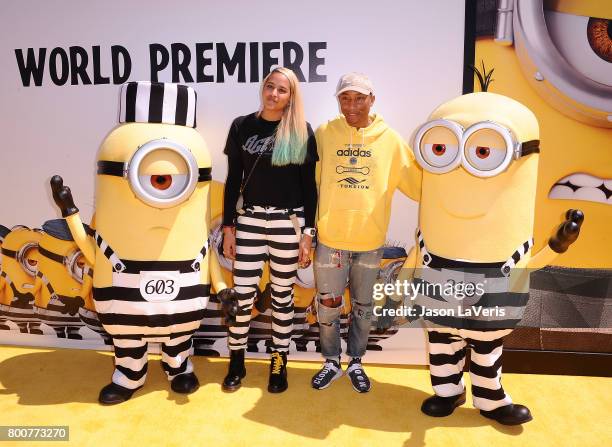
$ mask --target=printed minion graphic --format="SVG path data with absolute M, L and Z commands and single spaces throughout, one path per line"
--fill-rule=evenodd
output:
M 39 335 L 43 334 L 39 327 L 40 323 L 34 312 L 34 286 L 39 262 L 38 244 L 42 234 L 40 230 L 20 225 L 14 227 L 6 234 L 2 243 L 2 270 L 0 274 L 0 311 L 8 321 L 16 323 L 21 333 L 29 333 Z M 7 327 L 6 323 L 2 324 Z
M 540 348 L 547 350 L 582 351 L 605 350 L 609 343 L 604 338 L 612 320 L 605 310 L 609 305 L 609 288 L 612 283 L 612 236 L 608 228 L 612 217 L 612 74 L 612 2 L 596 0 L 504 0 L 493 6 L 491 26 L 476 41 L 475 60 L 495 69 L 490 91 L 509 96 L 526 105 L 538 117 L 541 140 L 546 142 L 539 163 L 534 234 L 536 250 L 545 245 L 550 229 L 567 208 L 580 208 L 588 218 L 581 229 L 581 236 L 569 250 L 531 278 L 531 301 L 527 310 L 534 323 L 541 321 L 542 326 L 534 335 Z M 568 336 L 567 327 L 601 333 L 585 344 L 585 334 L 579 337 Z M 520 338 L 511 337 L 512 346 L 523 347 Z
M 200 386 L 190 359 L 192 352 L 192 335 L 199 327 L 210 295 L 211 277 L 220 297 L 229 299 L 232 295 L 225 283 L 214 251 L 209 250 L 211 161 L 205 142 L 196 130 L 196 92 L 187 86 L 152 82 L 129 82 L 121 88 L 120 124 L 107 135 L 98 152 L 95 213 L 95 231 L 93 240 L 87 237 L 69 188 L 63 185 L 61 177 L 55 176 L 51 181 L 54 198 L 62 213 L 80 250 L 93 268 L 93 297 L 96 311 L 106 332 L 112 336 L 115 353 L 115 368 L 111 383 L 100 391 L 99 401 L 104 404 L 117 404 L 129 399 L 145 382 L 147 367 L 147 342 L 161 342 L 162 365 L 175 392 L 192 393 Z
M 54 330 L 58 338 L 83 339 L 79 332 L 83 324 L 79 316 L 79 310 L 85 304 L 82 295 L 82 289 L 83 279 L 86 268 L 86 261 L 73 239 L 65 220 L 61 219 L 54 219 L 44 223 L 42 227 L 44 232 L 39 240 L 39 261 L 34 290 L 35 299 L 34 308 L 39 319 Z
M 430 373 L 435 394 L 423 402 L 422 411 L 431 416 L 448 416 L 465 401 L 465 387 L 462 376 L 467 348 L 471 350 L 470 373 L 474 406 L 486 417 L 508 425 L 521 424 L 532 419 L 527 407 L 513 403 L 501 384 L 501 360 L 504 339 L 521 320 L 529 294 L 529 271 L 549 264 L 577 239 L 583 219 L 581 211 L 568 210 L 556 232 L 551 227 L 547 246 L 532 255 L 535 202 L 540 142 L 538 122 L 530 110 L 515 100 L 494 93 L 474 93 L 455 98 L 437 108 L 416 132 L 413 145 L 416 160 L 423 170 L 416 247 L 410 253 L 405 265 L 414 268 L 414 284 L 420 287 L 416 300 L 416 308 L 425 321 L 429 342 Z
M 1 275 L 2 271 L 2 257 L 1 250 L 3 241 L 6 236 L 11 230 L 6 227 L 0 224 L 0 303 L 4 302 L 3 299 L 5 283 L 4 277 Z M 0 330 L 10 330 L 10 328 L 7 324 L 6 316 L 3 313 L 2 309 L 0 309 Z

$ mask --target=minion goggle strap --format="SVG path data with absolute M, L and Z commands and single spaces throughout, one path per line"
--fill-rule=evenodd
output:
M 132 191 L 140 200 L 149 205 L 158 208 L 169 208 L 177 205 L 188 199 L 196 188 L 198 182 L 206 182 L 211 180 L 211 168 L 198 168 L 196 159 L 189 149 L 178 143 L 165 139 L 151 140 L 138 148 L 128 163 L 102 160 L 97 163 L 99 175 L 108 175 L 126 178 Z M 147 165 L 156 162 L 154 152 L 162 150 L 172 152 L 178 156 L 180 166 L 178 166 L 179 173 L 157 173 L 153 174 L 144 172 Z
M 73 278 L 81 284 L 83 280 L 83 275 L 84 267 L 79 267 L 78 262 L 79 258 L 82 258 L 82 253 L 80 250 L 76 250 L 67 256 L 63 256 L 47 249 L 39 245 L 39 254 L 49 259 L 61 264 L 65 266 L 68 271 Z
M 440 174 L 449 172 L 461 166 L 472 175 L 485 178 L 497 175 L 507 170 L 513 160 L 535 153 L 539 153 L 539 140 L 532 140 L 520 143 L 509 129 L 492 121 L 487 121 L 476 123 L 465 129 L 457 123 L 446 119 L 437 119 L 422 125 L 414 136 L 414 156 L 421 167 L 429 172 Z
M 29 251 L 33 249 L 38 248 L 38 244 L 34 242 L 28 242 L 21 247 L 18 251 L 10 250 L 5 248 L 1 248 L 0 251 L 3 256 L 9 257 L 14 259 L 23 267 L 27 274 L 31 276 L 35 276 L 37 270 L 36 266 L 28 264 L 27 255 Z

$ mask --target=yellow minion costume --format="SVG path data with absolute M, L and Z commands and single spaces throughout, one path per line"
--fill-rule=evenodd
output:
M 216 256 L 209 251 L 211 160 L 205 142 L 196 130 L 196 95 L 194 90 L 184 85 L 149 82 L 129 82 L 121 88 L 120 125 L 111 131 L 102 144 L 97 157 L 98 172 L 95 196 L 95 232 L 93 240 L 89 239 L 83 227 L 69 189 L 63 185 L 61 177 L 55 176 L 51 181 L 54 198 L 67 222 L 76 243 L 93 268 L 93 295 L 96 311 L 105 330 L 112 336 L 115 349 L 115 369 L 111 383 L 101 390 L 99 401 L 105 404 L 116 404 L 129 399 L 135 390 L 144 385 L 147 369 L 147 342 L 161 342 L 162 365 L 175 392 L 190 393 L 200 387 L 190 359 L 192 352 L 192 334 L 199 328 L 209 297 L 211 275 L 220 296 L 231 295 L 224 282 Z
M 510 333 L 522 317 L 529 291 L 529 269 L 538 269 L 548 264 L 577 238 L 583 218 L 581 211 L 569 210 L 563 223 L 545 247 L 535 254 L 531 254 L 539 149 L 539 128 L 534 113 L 515 100 L 492 93 L 474 93 L 455 98 L 437 108 L 415 134 L 414 149 L 416 160 L 423 169 L 422 176 L 417 246 L 410 253 L 405 265 L 414 271 L 415 309 L 425 321 L 429 340 L 430 373 L 435 395 L 423 402 L 422 411 L 431 416 L 446 416 L 465 401 L 465 386 L 462 378 L 467 348 L 471 350 L 470 373 L 474 405 L 484 416 L 510 426 L 529 421 L 532 417 L 527 407 L 513 403 L 501 385 L 501 360 L 504 336 Z

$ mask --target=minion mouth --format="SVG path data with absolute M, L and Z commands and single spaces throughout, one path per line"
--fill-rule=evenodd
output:
M 574 173 L 559 180 L 555 183 L 549 192 L 548 198 L 553 199 L 564 199 L 588 201 L 612 205 L 612 179 L 604 179 L 585 173 Z

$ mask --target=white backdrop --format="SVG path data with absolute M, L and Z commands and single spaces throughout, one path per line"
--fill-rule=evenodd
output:
M 119 85 L 112 85 L 111 46 L 120 45 L 128 51 L 131 62 L 130 81 L 151 79 L 149 46 L 158 43 L 170 52 L 171 44 L 184 44 L 192 54 L 188 70 L 197 81 L 196 44 L 223 43 L 231 57 L 237 42 L 246 42 L 246 82 L 238 83 L 238 73 L 225 74 L 224 82 L 188 82 L 198 93 L 197 124 L 212 153 L 214 180 L 224 181 L 227 170 L 225 157 L 222 152 L 228 128 L 233 118 L 257 110 L 259 82 L 250 82 L 250 42 L 259 43 L 259 71 L 262 67 L 262 42 L 297 42 L 304 51 L 303 73 L 309 81 L 309 42 L 320 47 L 315 56 L 321 59 L 316 71 L 325 81 L 302 83 L 307 118 L 314 128 L 339 112 L 333 94 L 338 78 L 347 71 L 360 71 L 368 74 L 373 82 L 376 94 L 375 112 L 382 114 L 390 125 L 408 140 L 412 132 L 437 105 L 461 93 L 463 64 L 464 2 L 455 0 L 406 1 L 386 0 L 349 0 L 294 2 L 236 0 L 229 2 L 184 0 L 171 2 L 158 0 L 119 2 L 4 0 L 0 7 L 0 117 L 3 140 L 0 151 L 2 202 L 0 206 L 0 224 L 10 227 L 19 223 L 38 228 L 47 219 L 59 217 L 47 184 L 52 174 L 61 174 L 70 186 L 84 221 L 88 221 L 92 213 L 96 151 L 103 138 L 117 124 Z M 110 84 L 85 85 L 77 78 L 77 85 L 71 85 L 72 70 L 65 85 L 53 83 L 49 67 L 50 55 L 70 54 L 70 47 L 83 47 L 88 59 L 86 74 L 93 82 L 95 69 L 102 77 L 111 77 Z M 396 192 L 388 238 L 408 246 L 416 224 L 416 204 Z M 24 86 L 18 63 L 18 49 L 26 60 L 29 47 L 39 63 L 39 50 L 45 47 L 46 55 L 40 87 L 30 78 L 30 86 Z M 217 80 L 216 46 L 203 54 L 212 60 L 203 72 Z M 170 65 L 159 73 L 159 81 L 172 81 L 172 70 Z M 422 363 L 422 339 L 421 335 L 413 339 L 420 353 L 417 362 Z M 269 54 L 282 62 L 282 50 L 276 49 Z M 58 68 L 57 78 L 65 74 Z M 97 56 L 100 66 L 93 66 Z
M 413 130 L 435 106 L 461 93 L 463 55 L 464 2 L 455 0 L 407 1 L 382 0 L 375 2 L 361 0 L 292 2 L 238 0 L 228 3 L 209 1 L 153 1 L 107 2 L 5 0 L 0 7 L 0 122 L 3 138 L 0 161 L 2 165 L 0 223 L 8 227 L 17 224 L 37 226 L 58 214 L 51 200 L 47 180 L 58 172 L 71 187 L 84 220 L 92 215 L 95 154 L 106 133 L 116 125 L 119 91 L 118 85 L 69 85 L 57 86 L 50 80 L 48 61 L 50 52 L 58 46 L 68 53 L 71 46 L 79 46 L 87 50 L 89 61 L 86 71 L 93 82 L 93 46 L 100 46 L 100 75 L 112 77 L 110 46 L 120 45 L 128 49 L 132 65 L 130 80 L 150 79 L 149 45 L 157 42 L 169 50 L 172 43 L 182 43 L 191 50 L 190 73 L 196 78 L 196 43 L 223 42 L 232 56 L 236 42 L 247 42 L 246 83 L 237 83 L 237 74 L 225 75 L 225 82 L 188 83 L 198 91 L 197 127 L 206 139 L 213 156 L 213 178 L 224 182 L 226 174 L 226 161 L 222 151 L 229 125 L 235 116 L 249 113 L 258 107 L 258 83 L 249 83 L 249 42 L 298 42 L 306 52 L 302 69 L 308 79 L 308 42 L 326 42 L 326 47 L 316 53 L 325 60 L 317 69 L 328 81 L 302 83 L 307 118 L 314 127 L 335 115 L 338 110 L 333 94 L 338 77 L 346 71 L 361 71 L 370 75 L 376 90 L 375 111 L 379 113 L 408 140 Z M 29 47 L 38 56 L 39 48 L 46 48 L 46 62 L 41 86 L 23 86 L 14 50 L 21 49 L 25 57 Z M 389 236 L 392 240 L 408 241 L 415 224 L 416 207 L 399 194 L 396 198 Z M 213 62 L 203 71 L 216 77 L 215 50 L 204 52 Z M 172 72 L 170 66 L 159 73 L 159 81 L 172 81 Z M 273 50 L 271 56 L 282 56 L 282 50 Z

